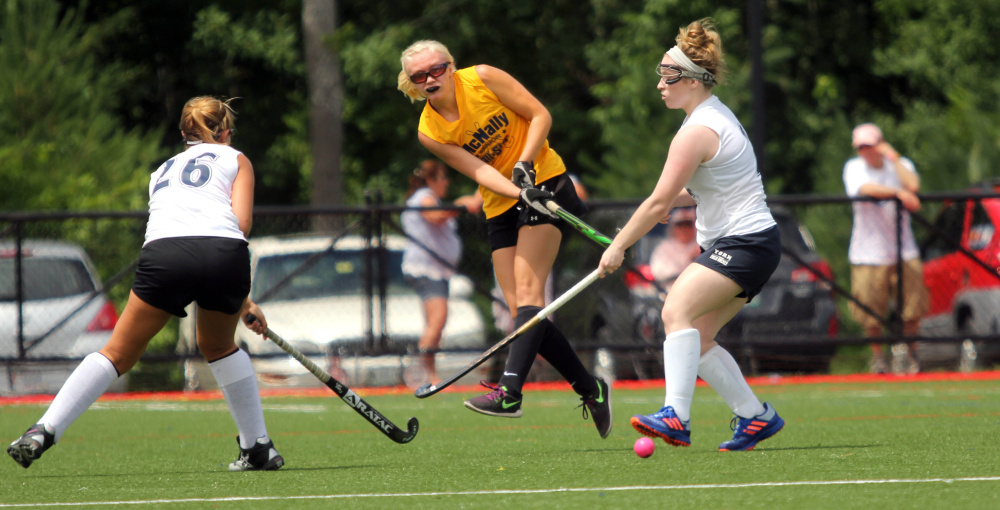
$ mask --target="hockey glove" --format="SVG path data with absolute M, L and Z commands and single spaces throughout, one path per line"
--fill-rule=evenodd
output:
M 531 188 L 535 186 L 536 172 L 531 161 L 520 161 L 515 164 L 512 172 L 511 181 L 520 188 Z

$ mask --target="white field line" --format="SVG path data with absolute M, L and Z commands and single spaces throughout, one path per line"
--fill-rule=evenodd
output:
M 109 506 L 128 505 L 158 505 L 176 503 L 216 503 L 283 500 L 329 500 L 359 498 L 410 498 L 423 497 L 536 494 L 599 492 L 729 489 L 749 488 L 854 485 L 951 483 L 960 482 L 1000 482 L 1000 476 L 986 477 L 932 478 L 916 479 L 885 479 L 771 482 L 724 484 L 664 485 L 609 487 L 596 488 L 590 487 L 582 488 L 523 489 L 484 491 L 429 492 L 407 493 L 307 495 L 295 496 L 245 496 L 228 497 L 115 501 L 28 503 L 0 504 L 0 508 Z

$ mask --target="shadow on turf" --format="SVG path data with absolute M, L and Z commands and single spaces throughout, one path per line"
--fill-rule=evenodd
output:
M 121 477 L 125 476 L 132 477 L 141 476 L 186 475 L 225 474 L 230 474 L 228 470 L 219 470 L 197 471 L 152 471 L 144 473 L 129 472 L 121 473 L 83 474 L 77 473 L 61 475 L 45 475 L 33 476 L 33 478 L 49 478 L 53 479 L 66 478 L 94 478 Z M 277 473 L 292 471 L 315 471 L 338 470 L 371 469 L 379 466 L 373 465 L 355 465 L 353 466 L 306 467 L 284 467 L 274 472 Z
M 866 445 L 823 445 L 805 446 L 783 447 L 772 447 L 768 445 L 759 445 L 752 451 L 789 451 L 806 450 L 829 449 L 845 449 L 872 448 L 883 447 L 886 445 L 876 444 L 870 444 Z M 630 446 L 625 448 L 580 449 L 568 450 L 560 453 L 584 453 L 633 451 Z M 657 448 L 676 448 L 671 446 L 657 443 Z M 710 454 L 717 453 L 717 450 L 708 450 L 701 453 Z
M 887 445 L 881 444 L 863 444 L 861 445 L 820 445 L 808 446 L 786 447 L 759 446 L 753 450 L 756 451 L 788 451 L 805 450 L 828 449 L 846 449 L 873 448 L 884 447 Z

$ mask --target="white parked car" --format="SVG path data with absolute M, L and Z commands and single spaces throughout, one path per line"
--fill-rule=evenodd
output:
M 62 241 L 26 240 L 21 245 L 21 302 L 18 306 L 17 249 L 14 241 L 0 241 L 0 325 L 0 360 L 0 395 L 56 392 L 79 363 L 79 359 L 69 360 L 64 358 L 81 358 L 100 349 L 108 340 L 118 317 L 116 309 L 103 293 L 103 287 L 90 259 L 80 246 Z M 127 380 L 118 378 L 108 391 L 123 391 Z M 19 358 L 19 331 L 22 331 L 24 358 Z
M 424 326 L 423 306 L 420 299 L 405 282 L 401 270 L 401 262 L 406 240 L 403 236 L 391 235 L 385 238 L 385 259 L 381 265 L 375 251 L 366 251 L 365 238 L 360 236 L 297 235 L 254 238 L 249 242 L 253 283 L 250 297 L 262 308 L 271 329 L 337 378 L 350 385 L 367 386 L 400 384 L 411 371 L 406 371 L 412 360 L 406 354 L 414 350 Z M 461 368 L 477 357 L 485 346 L 485 329 L 482 315 L 470 300 L 473 286 L 467 277 L 457 276 L 451 279 L 448 318 L 440 346 L 441 350 L 467 350 L 463 353 L 439 353 L 437 359 L 439 375 L 444 376 Z M 236 343 L 252 354 L 259 381 L 266 386 L 321 386 L 298 362 L 241 324 L 236 331 Z M 205 364 L 199 360 L 191 360 L 185 365 L 188 388 L 212 388 L 215 383 Z M 189 316 L 181 321 L 179 351 L 194 353 L 194 312 L 190 306 Z M 380 299 L 378 287 L 379 275 L 385 276 L 384 301 Z M 368 290 L 366 270 L 371 271 L 372 289 Z M 483 374 L 476 372 L 467 377 L 474 383 Z

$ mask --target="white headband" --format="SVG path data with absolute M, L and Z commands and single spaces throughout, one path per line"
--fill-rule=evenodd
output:
M 713 74 L 693 62 L 677 45 L 666 52 L 681 68 L 694 74 L 700 77 L 690 77 L 707 84 L 715 84 L 716 80 Z

